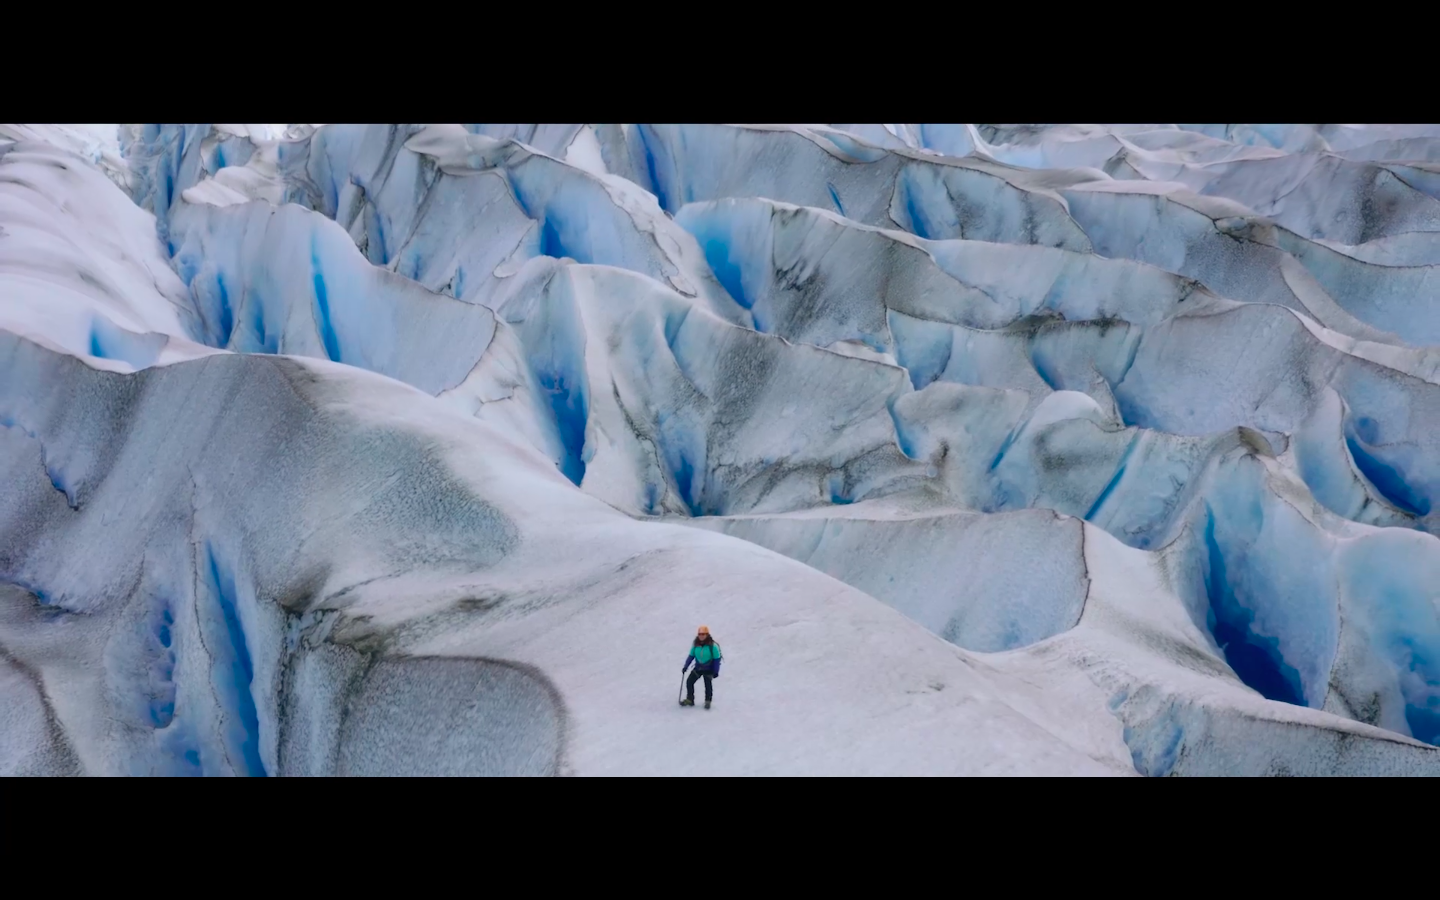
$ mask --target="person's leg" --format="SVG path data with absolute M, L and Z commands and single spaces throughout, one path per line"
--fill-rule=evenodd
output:
M 713 695 L 713 678 L 709 673 L 703 675 L 704 681 L 705 695 L 705 699 L 707 703 L 711 702 Z
M 694 699 L 696 682 L 700 678 L 702 674 L 698 668 L 692 670 L 686 682 L 687 696 L 687 700 L 693 703 Z M 707 680 L 707 689 L 708 687 L 708 678 Z

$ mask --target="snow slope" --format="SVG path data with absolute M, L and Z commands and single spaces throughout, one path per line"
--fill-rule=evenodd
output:
M 89 772 L 289 774 L 397 770 L 411 712 L 402 693 L 441 691 L 426 727 L 464 727 L 465 685 L 497 675 L 466 660 L 504 660 L 515 674 L 495 688 L 496 717 L 477 717 L 474 734 L 438 737 L 424 766 L 484 774 L 555 772 L 560 765 L 578 773 L 1113 773 L 1122 767 L 1055 736 L 1004 701 L 1004 689 L 973 673 L 962 654 L 852 588 L 745 543 L 664 525 L 636 523 L 578 492 L 537 454 L 393 381 L 324 363 L 230 355 L 120 376 L 10 337 L 5 348 L 6 415 L 34 429 L 5 429 L 6 480 L 19 488 L 7 506 L 6 578 L 25 587 L 8 601 L 3 641 L 14 664 L 41 680 L 73 754 Z M 685 632 L 697 616 L 724 623 L 743 675 L 725 701 L 733 717 L 711 721 L 714 753 L 695 756 L 693 727 L 667 696 L 679 666 L 670 632 Z M 392 659 L 454 660 L 452 668 L 394 668 L 388 689 L 369 665 Z M 508 727 L 510 715 L 530 730 L 482 753 L 470 750 Z M 899 734 L 929 749 L 921 756 L 894 754 Z M 83 401 L 59 408 L 44 402 L 54 390 Z M 570 746 L 561 760 L 557 733 L 563 723 Z M 595 647 L 626 647 L 623 660 Z M 57 654 L 57 628 L 69 633 Z M 563 718 L 552 692 L 566 698 Z M 85 553 L 86 567 L 65 564 Z
M 64 774 L 1440 774 L 1440 319 L 1433 314 L 1433 130 L 1358 126 L 625 125 L 148 126 L 106 130 L 7 125 L 0 132 L 0 421 L 0 699 L 0 772 Z M 730 658 L 712 711 L 678 709 L 670 698 L 684 645 L 697 622 L 709 623 Z

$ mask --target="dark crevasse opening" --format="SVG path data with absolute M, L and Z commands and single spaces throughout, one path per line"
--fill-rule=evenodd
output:
M 267 774 L 260 756 L 258 711 L 251 692 L 254 675 L 253 662 L 237 608 L 238 592 L 233 574 L 219 560 L 211 544 L 207 541 L 204 548 L 204 566 L 209 588 L 218 606 L 223 644 L 209 648 L 214 668 L 214 682 L 221 699 L 223 713 L 229 722 L 227 732 L 232 752 L 237 750 L 240 760 L 233 760 L 240 775 L 263 776 Z
M 100 358 L 122 361 L 137 368 L 144 368 L 152 363 L 166 343 L 166 337 L 149 333 L 133 333 L 120 328 L 101 316 L 92 317 L 89 351 L 90 355 Z
M 705 464 L 706 448 L 704 430 L 681 417 L 661 411 L 656 418 L 658 446 L 665 465 L 674 481 L 678 494 L 692 517 L 697 517 L 715 513 L 715 509 L 707 509 L 705 493 L 707 477 Z
M 563 372 L 536 372 L 537 380 L 544 391 L 555 420 L 563 448 L 564 455 L 559 464 L 562 473 L 577 486 L 582 483 L 586 467 L 583 457 L 586 427 L 588 420 L 588 401 L 583 386 L 572 385 Z
M 368 203 L 366 207 L 366 231 L 369 239 L 366 248 L 368 257 L 372 263 L 381 266 L 387 266 L 392 262 L 387 245 L 387 235 L 384 218 L 374 203 Z
M 234 324 L 233 317 L 233 311 L 230 305 L 228 291 L 223 276 L 217 275 L 217 285 L 219 305 L 219 334 L 220 342 L 217 346 L 225 346 L 228 342 L 232 333 Z
M 0 583 L 16 587 L 32 595 L 42 607 L 56 607 L 60 599 L 54 595 L 46 591 L 37 584 L 16 574 L 6 571 L 0 571 Z
M 1361 612 L 1350 620 L 1359 622 L 1377 662 L 1381 661 L 1392 677 L 1410 734 L 1418 740 L 1440 747 L 1440 619 L 1437 615 L 1436 596 L 1440 584 L 1432 554 L 1433 539 L 1387 529 L 1363 542 L 1364 551 L 1343 554 L 1340 588 L 1348 606 Z M 1357 697 L 1365 707 L 1356 718 L 1374 725 L 1386 703 L 1369 683 Z
M 1090 393 L 1090 383 L 1081 371 L 1076 370 L 1074 358 L 1066 354 L 1063 349 L 1043 340 L 1030 339 L 1028 351 L 1030 361 L 1038 377 L 1053 391 L 1067 390 Z M 1052 286 L 1044 304 L 1033 315 L 1033 321 L 1042 321 L 1046 313 L 1054 307 L 1051 298 L 1064 289 L 1061 283 L 1065 276 L 1063 272 Z M 1099 374 L 1092 361 L 1090 374 Z
M 1122 455 L 1120 462 L 1115 472 L 1084 516 L 1087 521 L 1092 519 L 1096 516 L 1124 478 L 1131 458 L 1139 442 L 1140 434 L 1138 431 L 1131 439 Z
M 189 289 L 194 312 L 198 320 L 193 327 L 192 338 L 205 345 L 224 349 L 228 346 L 234 325 L 234 315 L 224 271 L 205 262 L 205 254 L 201 243 L 187 239 L 180 247 L 170 246 L 172 268 Z
M 313 273 L 312 280 L 316 305 L 316 320 L 327 356 L 331 361 L 342 362 L 340 344 L 333 324 L 329 302 L 328 290 L 322 273 L 318 245 L 313 241 L 311 259 Z
M 1032 366 L 1041 380 L 1053 391 L 1064 390 L 1055 374 L 1051 371 L 1042 355 L 1032 351 Z
M 559 259 L 570 258 L 581 264 L 589 264 L 594 262 L 591 254 L 582 248 L 573 245 L 576 241 L 567 241 L 564 232 L 568 230 L 573 234 L 573 229 L 567 229 L 565 219 L 555 216 L 555 210 L 539 196 L 534 195 L 529 191 L 525 180 L 513 178 L 509 182 L 513 196 L 521 212 L 539 226 L 539 239 L 537 251 L 539 255 Z
M 893 397 L 886 405 L 894 428 L 897 444 L 900 450 L 905 457 L 912 460 L 922 459 L 917 443 L 917 437 L 907 425 L 904 419 L 895 408 L 895 401 Z
M 228 288 L 223 273 L 217 272 L 214 280 L 215 291 L 214 295 L 216 303 L 216 322 L 209 341 L 210 345 L 220 348 L 224 348 L 228 345 L 232 335 L 234 326 L 234 312 L 230 300 Z
M 1185 730 L 1173 706 L 1163 714 L 1139 726 L 1124 725 L 1122 738 L 1131 751 L 1132 763 L 1140 775 L 1150 777 L 1165 777 L 1170 775 L 1179 759 L 1184 744 Z
M 152 608 L 149 625 L 153 643 L 150 648 L 149 689 L 146 699 L 151 725 L 157 729 L 167 728 L 174 721 L 177 693 L 177 687 L 174 681 L 174 672 L 176 664 L 173 629 L 175 622 L 174 613 L 168 601 L 162 601 Z
M 1025 420 L 1015 425 L 1003 441 L 988 467 L 987 472 L 993 472 L 998 468 L 1013 445 L 1023 431 L 1029 420 Z
M 905 193 L 905 207 L 911 233 L 922 239 L 930 239 L 933 230 L 928 227 L 925 214 L 916 203 L 915 194 L 907 185 Z
M 950 326 L 911 318 L 888 310 L 886 320 L 892 338 L 897 363 L 907 371 L 913 389 L 918 392 L 944 376 L 952 361 L 955 347 L 955 333 Z
M 579 312 L 572 297 L 561 291 L 548 295 L 541 307 L 516 323 L 525 346 L 529 367 L 555 426 L 560 446 L 555 462 L 562 474 L 575 485 L 581 485 L 586 472 L 586 434 L 589 416 L 589 384 L 586 366 L 586 336 Z
M 164 774 L 174 777 L 203 777 L 204 773 L 200 751 L 192 735 L 179 721 L 162 730 L 159 745 L 167 758 L 168 770 Z
M 1385 461 L 1371 451 L 1370 446 L 1378 437 L 1378 427 L 1371 418 L 1361 417 L 1352 422 L 1347 422 L 1345 432 L 1346 445 L 1358 469 L 1386 501 L 1403 511 L 1419 517 L 1427 516 L 1431 509 L 1430 499 L 1409 485 L 1402 467 Z
M 1252 631 L 1254 616 L 1235 592 L 1216 533 L 1216 518 L 1207 501 L 1204 534 L 1206 569 L 1206 589 L 1209 602 L 1207 624 L 1230 666 L 1245 684 L 1269 699 L 1301 706 L 1307 705 L 1298 671 L 1286 663 L 1278 648 L 1278 639 L 1257 634 Z
M 1434 644 L 1427 647 L 1423 639 L 1418 639 L 1413 635 L 1398 636 L 1398 646 L 1393 648 L 1400 668 L 1407 673 L 1401 680 L 1403 693 L 1406 701 L 1405 716 L 1412 735 L 1416 739 L 1440 747 L 1440 659 L 1434 658 Z
M 931 240 L 958 237 L 963 237 L 963 230 L 954 218 L 954 211 L 939 200 L 935 205 L 927 207 L 927 198 L 923 186 L 917 183 L 919 178 L 911 168 L 901 169 L 896 179 L 891 200 L 890 219 L 902 229 L 922 239 Z M 947 213 L 951 221 L 944 221 Z
M 638 125 L 636 130 L 644 157 L 647 177 L 661 209 L 673 216 L 679 210 L 671 204 L 670 193 L 661 178 L 659 171 L 661 165 L 651 141 L 663 145 L 658 136 L 649 134 L 650 130 L 646 125 Z
M 224 168 L 247 165 L 255 151 L 255 145 L 248 139 L 234 138 L 220 140 L 215 144 L 211 170 L 212 174 Z
M 1432 745 L 1440 746 L 1440 708 L 1406 705 L 1406 718 L 1414 738 Z
M 679 338 L 690 313 L 690 307 L 686 306 L 682 308 L 675 308 L 667 311 L 664 320 L 664 334 L 667 347 L 675 358 L 678 367 L 680 363 L 677 350 Z
M 1165 431 L 1166 422 L 1157 420 L 1146 407 L 1140 404 L 1118 385 L 1111 389 L 1116 405 L 1116 409 L 1124 423 L 1149 430 Z
M 702 516 L 703 512 L 698 496 L 699 492 L 696 487 L 696 470 L 694 464 L 682 450 L 676 454 L 676 460 L 674 464 L 674 475 L 683 499 L 692 516 Z
M 79 504 L 71 485 L 67 484 L 66 476 L 61 470 L 47 463 L 45 465 L 45 470 L 53 488 L 65 496 L 67 504 L 73 510 L 79 510 Z
M 701 241 L 702 251 L 713 273 L 722 286 L 737 304 L 748 310 L 753 308 L 753 300 L 747 297 L 744 290 L 742 272 L 739 263 L 732 258 L 730 244 L 723 236 L 714 234 L 705 234 Z
M 234 349 L 241 352 L 275 354 L 279 352 L 279 332 L 269 332 L 265 320 L 265 306 L 262 298 L 252 293 L 249 298 L 247 322 L 248 330 L 237 343 Z
M 16 429 L 37 443 L 41 463 L 52 487 L 66 498 L 67 505 L 72 509 L 79 510 L 78 499 L 64 471 L 53 465 L 38 434 L 18 422 L 8 415 L 0 414 L 0 427 Z M 42 603 L 46 602 L 43 595 L 38 589 L 26 583 L 6 580 L 4 583 L 16 584 L 40 598 Z
M 540 249 L 540 255 L 552 257 L 557 259 L 570 258 L 581 264 L 587 264 L 592 262 L 588 253 L 577 253 L 562 237 L 553 219 L 547 215 L 541 220 Z
M 1415 739 L 1434 745 L 1440 746 L 1440 693 L 1431 692 L 1422 702 L 1408 702 L 1405 710 L 1407 722 Z M 1413 671 L 1418 671 L 1427 667 L 1428 660 L 1412 657 Z M 1435 688 L 1440 686 L 1432 683 L 1430 687 Z M 1412 643 L 1411 650 L 1415 650 Z
M 396 273 L 410 280 L 419 282 L 421 279 L 420 273 L 424 263 L 424 258 L 420 252 L 410 245 L 400 256 L 396 264 Z
M 664 463 L 674 481 L 681 498 L 692 516 L 718 514 L 713 503 L 707 511 L 705 498 L 708 475 L 706 464 L 708 447 L 705 427 L 683 413 L 677 414 L 660 410 L 656 416 L 657 441 Z M 691 310 L 689 306 L 673 308 L 667 312 L 664 322 L 665 341 L 681 374 L 686 372 L 684 348 L 680 344 L 680 337 Z

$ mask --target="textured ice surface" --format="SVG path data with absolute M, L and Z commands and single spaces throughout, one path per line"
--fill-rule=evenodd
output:
M 1422 126 L 1127 125 L 642 125 L 0 126 L 0 751 L 0 768 L 11 774 L 1440 774 L 1440 322 L 1432 302 L 1440 256 L 1440 127 Z M 699 620 L 711 625 L 732 659 L 708 715 L 673 707 L 675 649 Z
M 331 220 L 291 204 L 277 208 L 261 201 L 219 207 L 185 204 L 173 214 L 170 230 L 176 270 L 188 284 L 206 344 L 239 352 L 301 355 L 322 358 L 378 372 L 435 394 L 458 385 L 476 365 L 495 335 L 495 318 L 488 309 L 430 291 L 408 279 L 367 264 L 343 230 Z

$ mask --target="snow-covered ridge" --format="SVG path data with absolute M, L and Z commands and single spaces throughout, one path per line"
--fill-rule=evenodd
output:
M 5 766 L 90 772 L 402 772 L 418 752 L 433 772 L 1439 773 L 1440 613 L 1440 317 L 1434 312 L 1432 132 L 1343 126 L 326 126 L 196 126 L 126 127 L 117 154 L 24 125 L 0 134 L 0 339 L 0 462 L 22 488 L 0 507 L 7 624 L 0 627 L 15 702 L 39 723 Z M 716 755 L 696 759 L 658 681 L 692 619 L 710 622 L 736 660 L 721 683 Z M 38 630 L 57 616 L 94 620 L 94 634 L 59 655 Z M 490 698 L 446 739 L 426 729 L 475 694 Z M 578 622 L 625 663 L 587 659 L 571 630 Z M 117 522 L 136 546 L 91 550 Z M 125 727 L 101 734 L 85 723 L 99 710 Z M 404 714 L 384 697 L 416 696 Z M 803 684 L 805 709 L 782 701 Z

